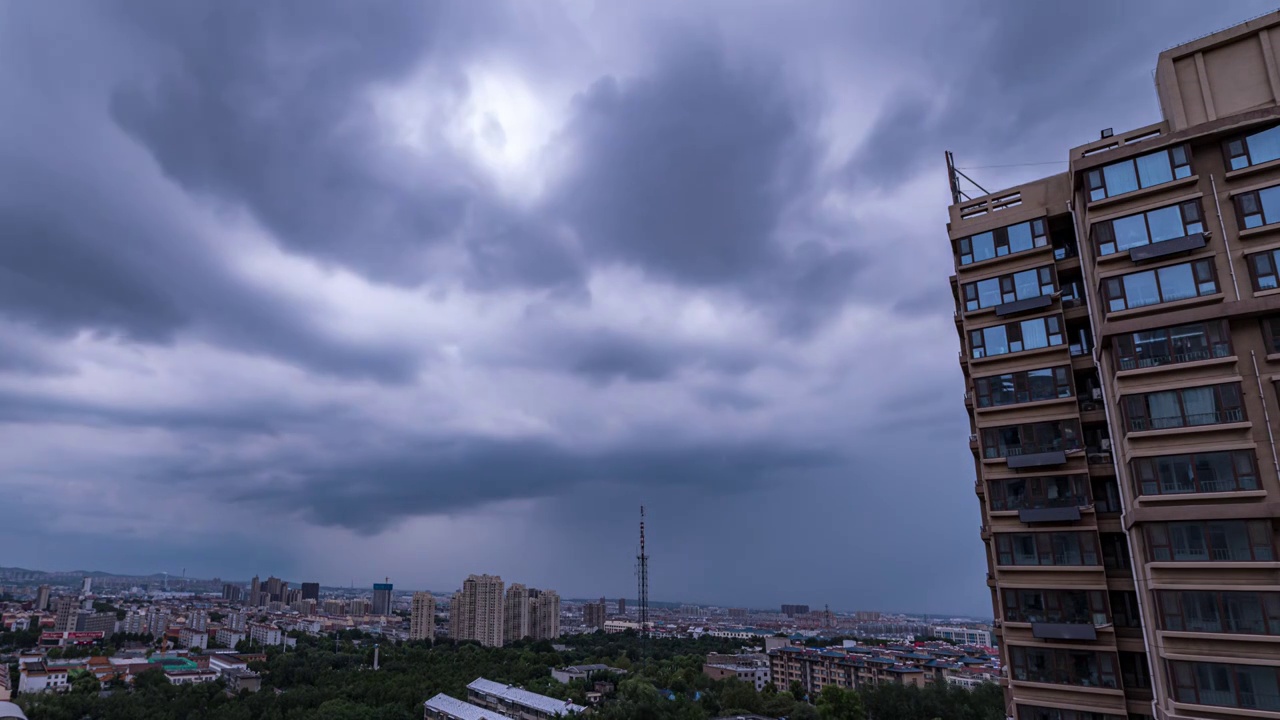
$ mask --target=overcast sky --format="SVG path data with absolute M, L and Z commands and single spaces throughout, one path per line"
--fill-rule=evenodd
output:
M 638 506 L 649 507 L 652 598 L 763 607 L 789 601 L 842 608 L 990 614 L 950 295 L 944 149 L 990 190 L 1065 169 L 1062 161 L 1069 147 L 1160 119 L 1151 77 L 1158 51 L 1268 10 L 1257 2 L 677 2 L 0 2 L 0 565 L 245 578 L 257 574 L 362 586 L 389 576 L 398 587 L 452 591 L 469 572 L 489 572 L 571 596 L 633 596 Z

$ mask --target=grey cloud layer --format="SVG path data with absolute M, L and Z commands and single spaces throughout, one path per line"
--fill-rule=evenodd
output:
M 1188 2 L 1179 14 L 1126 5 L 1132 29 L 1095 27 L 1096 6 L 910 7 L 815 3 L 810 14 L 787 3 L 573 7 L 545 4 L 273 2 L 0 4 L 0 92 L 13 99 L 0 126 L 0 333 L 0 444 L 40 438 L 54 451 L 0 467 L 0 490 L 79 481 L 86 466 L 131 498 L 158 487 L 239 517 L 283 518 L 331 538 L 395 533 L 415 519 L 483 512 L 495 502 L 532 499 L 608 526 L 622 512 L 604 497 L 676 502 L 692 548 L 682 575 L 733 594 L 758 593 L 731 564 L 698 555 L 696 537 L 736 531 L 745 516 L 822 517 L 824 542 L 854 546 L 897 531 L 905 506 L 953 551 L 927 577 L 959 588 L 967 610 L 984 606 L 962 409 L 954 364 L 940 156 L 949 147 L 973 164 L 1052 159 L 1102 126 L 1146 123 L 1156 116 L 1138 87 L 1160 47 L 1248 13 Z M 474 96 L 476 68 L 512 68 L 540 99 L 568 97 L 528 169 L 547 181 L 537 196 L 516 198 L 445 130 Z M 901 586 L 900 563 L 930 563 L 929 543 L 903 540 L 900 556 L 849 568 L 900 607 L 928 588 Z M 378 98 L 393 92 L 418 100 L 415 147 L 407 149 Z M 830 569 L 797 541 L 792 563 L 763 551 L 792 585 Z M 250 251 L 287 258 L 279 277 L 248 272 L 237 260 Z M 938 191 L 927 198 L 899 195 L 923 179 Z M 585 588 L 589 580 L 562 567 L 557 582 Z M 139 539 L 103 536 L 102 545 L 136 549 Z M 513 130 L 488 117 L 485 133 L 495 139 Z M 867 457 L 909 457 L 895 470 Z M 342 302 L 359 312 L 331 317 Z

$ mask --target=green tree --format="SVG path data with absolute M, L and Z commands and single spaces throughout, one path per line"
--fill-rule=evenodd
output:
M 816 703 L 819 716 L 823 720 L 865 720 L 866 714 L 863 707 L 860 695 L 855 691 L 849 691 L 834 685 L 827 685 L 822 690 Z

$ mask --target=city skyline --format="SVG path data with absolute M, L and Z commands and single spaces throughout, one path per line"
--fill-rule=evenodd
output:
M 1263 3 L 1025 3 L 927 3 L 763 2 L 742 13 L 736 3 L 425 3 L 414 0 L 354 10 L 348 2 L 306 2 L 304 18 L 236 3 L 183 4 L 148 13 L 135 3 L 6 3 L 0 13 L 0 91 L 11 100 L 0 141 L 0 503 L 0 564 L 246 575 L 257 569 L 338 586 L 390 577 L 408 588 L 481 570 L 580 597 L 634 587 L 635 507 L 647 506 L 652 596 L 721 604 L 838 603 L 924 612 L 989 613 L 982 544 L 974 541 L 973 482 L 948 275 L 944 149 L 986 187 L 1008 187 L 1052 171 L 1066 138 L 1087 143 L 1102 129 L 1143 127 L 1160 117 L 1149 69 L 1158 51 L 1271 8 Z

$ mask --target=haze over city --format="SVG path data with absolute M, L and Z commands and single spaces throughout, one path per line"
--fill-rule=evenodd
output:
M 449 591 L 473 571 L 519 577 L 569 597 L 632 597 L 638 506 L 647 505 L 653 598 L 764 608 L 794 602 L 839 608 L 991 615 L 948 276 L 954 261 L 944 230 L 950 201 L 943 152 L 992 190 L 1066 169 L 1062 148 L 1159 119 L 1150 71 L 1160 50 L 1271 9 L 1266 3 L 1148 2 L 1122 3 L 811 3 L 803 14 L 784 2 L 614 3 L 315 2 L 257 13 L 255 3 L 0 3 L 0 12 L 0 290 L 0 565 L 245 579 L 259 572 L 341 586 L 393 579 L 398 587 Z

